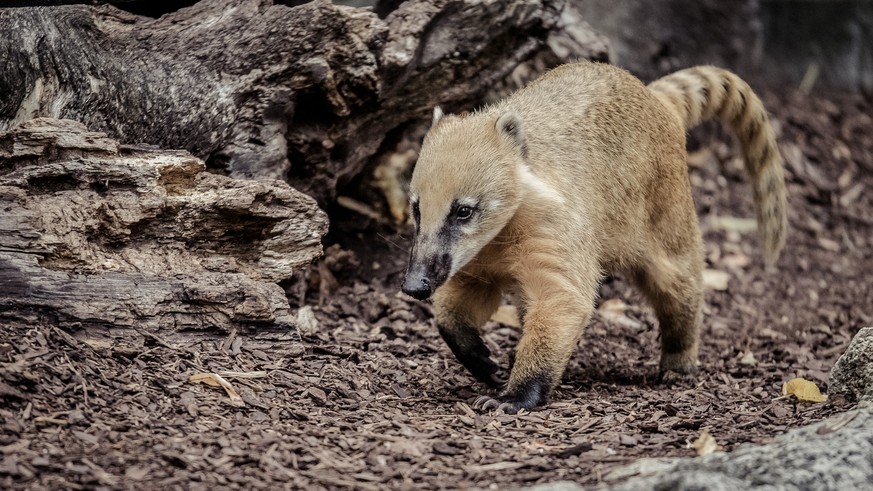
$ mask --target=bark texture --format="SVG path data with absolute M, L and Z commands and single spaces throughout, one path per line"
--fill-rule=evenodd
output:
M 236 177 L 283 178 L 324 204 L 334 199 L 338 188 L 360 173 L 390 137 L 440 104 L 456 109 L 470 109 L 488 92 L 501 87 L 520 65 L 542 59 L 606 58 L 606 42 L 590 30 L 566 0 L 410 0 L 385 11 L 383 20 L 370 10 L 339 6 L 320 0 L 296 6 L 275 4 L 270 0 L 206 0 L 156 19 L 136 16 L 109 6 L 75 6 L 1 10 L 0 18 L 0 90 L 0 131 L 35 117 L 72 118 L 121 141 L 150 143 L 165 148 L 183 148 Z
M 211 328 L 226 331 L 248 327 L 289 329 L 293 324 L 284 290 L 277 284 L 321 254 L 321 239 L 327 228 L 327 218 L 311 198 L 276 180 L 243 181 L 206 172 L 204 162 L 183 151 L 163 151 L 148 147 L 120 145 L 102 133 L 89 132 L 82 124 L 68 120 L 34 119 L 0 137 L 0 322 L 47 322 L 63 326 L 89 325 L 144 329 L 150 331 Z

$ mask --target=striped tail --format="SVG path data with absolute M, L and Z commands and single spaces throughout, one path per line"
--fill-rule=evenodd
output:
M 782 158 L 776 143 L 775 134 L 762 103 L 747 83 L 732 72 L 709 66 L 701 66 L 678 71 L 654 81 L 648 87 L 669 110 L 676 115 L 687 130 L 714 118 L 731 125 L 740 143 L 747 170 L 752 182 L 758 230 L 764 244 L 764 259 L 769 264 L 775 263 L 785 242 L 787 228 L 786 197 Z

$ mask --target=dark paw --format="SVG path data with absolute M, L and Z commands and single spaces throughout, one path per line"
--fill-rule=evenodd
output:
M 440 329 L 440 333 L 455 356 L 470 373 L 478 380 L 494 388 L 502 388 L 508 380 L 504 377 L 498 374 L 499 367 L 490 357 L 490 351 L 476 332 L 472 330 L 452 331 Z
M 508 379 L 498 373 L 500 367 L 488 357 L 478 356 L 469 356 L 463 359 L 459 359 L 465 367 L 476 379 L 492 388 L 501 388 L 505 386 Z
M 512 384 L 496 399 L 489 396 L 481 396 L 473 401 L 473 407 L 478 410 L 483 411 L 494 409 L 502 410 L 505 414 L 514 414 L 523 409 L 530 410 L 546 403 L 550 389 L 549 379 L 544 376 L 541 377 L 533 377 L 516 384 Z

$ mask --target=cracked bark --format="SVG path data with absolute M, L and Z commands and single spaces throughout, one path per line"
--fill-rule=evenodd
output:
M 327 230 L 327 218 L 311 198 L 276 180 L 245 181 L 206 172 L 204 162 L 183 151 L 163 151 L 148 147 L 120 145 L 103 134 L 88 131 L 82 124 L 68 120 L 34 119 L 0 137 L 0 326 L 9 322 L 46 323 L 68 328 L 89 327 L 173 332 L 189 329 L 209 329 L 227 332 L 237 329 L 277 330 L 292 336 L 294 324 L 284 290 L 277 284 L 321 254 L 321 238 Z
M 383 20 L 370 10 L 339 6 L 320 0 L 296 6 L 275 4 L 270 0 L 206 0 L 156 19 L 137 16 L 109 6 L 79 5 L 0 10 L 0 79 L 0 130 L 7 130 L 35 116 L 74 119 L 119 141 L 149 143 L 165 148 L 182 148 L 235 177 L 284 178 L 325 205 L 333 200 L 339 188 L 361 173 L 392 137 L 423 118 L 438 103 L 454 110 L 470 109 L 489 96 L 501 95 L 549 66 L 570 58 L 606 59 L 606 43 L 589 28 L 566 0 L 412 0 L 381 9 Z

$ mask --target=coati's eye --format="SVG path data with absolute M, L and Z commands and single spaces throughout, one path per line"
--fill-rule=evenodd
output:
M 456 218 L 459 220 L 467 220 L 472 216 L 473 212 L 473 208 L 469 206 L 459 206 L 456 211 Z

